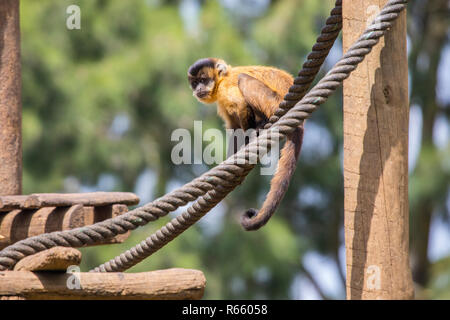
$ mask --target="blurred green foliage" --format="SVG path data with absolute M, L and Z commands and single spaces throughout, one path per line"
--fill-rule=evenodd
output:
M 187 67 L 200 57 L 214 56 L 223 58 L 232 65 L 259 64 L 277 66 L 295 74 L 299 69 L 332 6 L 332 1 L 296 0 L 273 1 L 256 16 L 247 16 L 240 11 L 226 6 L 227 1 L 175 1 L 49 0 L 43 1 L 21 0 L 23 103 L 24 193 L 41 192 L 79 192 L 84 190 L 135 191 L 138 178 L 146 169 L 154 173 L 153 192 L 145 197 L 152 199 L 206 171 L 207 166 L 173 165 L 169 156 L 174 143 L 170 139 L 172 131 L 177 128 L 193 129 L 193 120 L 203 120 L 203 128 L 223 128 L 214 107 L 200 105 L 191 95 L 186 76 Z M 343 241 L 343 180 L 340 162 L 342 145 L 342 120 L 340 95 L 336 94 L 307 122 L 315 136 L 315 143 L 329 147 L 305 146 L 297 171 L 283 204 L 269 224 L 259 232 L 244 233 L 237 221 L 245 208 L 258 206 L 268 190 L 270 177 L 261 176 L 255 171 L 223 202 L 222 213 L 216 212 L 218 232 L 207 233 L 208 224 L 193 227 L 163 249 L 129 271 L 142 271 L 174 267 L 196 268 L 204 271 L 207 279 L 205 298 L 296 298 L 294 280 L 305 275 L 314 282 L 314 276 L 304 267 L 303 258 L 306 252 L 317 252 L 331 259 L 339 290 L 333 293 L 317 289 L 322 298 L 345 298 L 344 277 L 339 251 Z M 431 142 L 422 149 L 417 169 L 411 180 L 411 207 L 413 214 L 432 198 L 431 212 L 438 207 L 444 212 L 449 183 L 449 167 L 444 175 L 439 162 L 450 163 L 449 147 L 439 153 Z M 87 270 L 110 259 L 140 241 L 167 222 L 168 218 L 163 218 L 135 231 L 125 243 L 83 249 L 83 269 Z M 428 268 L 432 274 L 422 283 L 424 298 L 448 298 L 450 290 L 449 259 L 445 259 Z M 67 30 L 66 25 L 66 7 L 76 3 L 81 9 L 81 30 Z M 101 184 L 105 175 L 113 178 L 113 184 Z

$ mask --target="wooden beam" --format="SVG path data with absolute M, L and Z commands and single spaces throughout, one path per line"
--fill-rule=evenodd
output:
M 408 71 L 406 47 L 406 14 L 404 11 L 395 22 L 393 27 L 355 71 L 344 83 L 344 176 L 345 198 L 345 237 L 347 272 L 347 299 L 413 299 L 413 286 L 409 261 L 408 150 L 408 127 L 409 113 L 408 90 Z M 387 0 L 354 0 L 343 2 L 343 42 L 344 52 L 359 37 Z
M 20 298 L 33 299 L 63 299 L 68 300 L 91 299 L 139 299 L 143 300 L 182 299 L 199 299 L 203 296 L 206 280 L 202 272 L 194 269 L 170 269 L 139 273 L 51 273 L 47 272 L 37 273 L 26 271 L 6 271 L 0 272 L 0 296 Z
M 71 207 L 46 207 L 36 210 L 14 210 L 7 213 L 0 213 L 0 249 L 1 249 L 23 239 L 45 233 L 57 231 L 73 229 L 109 219 L 127 212 L 128 208 L 126 205 L 120 204 L 98 207 L 83 207 L 80 203 Z M 98 244 L 104 244 L 121 243 L 127 239 L 130 233 L 130 231 Z
M 78 250 L 73 248 L 61 247 L 53 247 L 53 248 L 39 252 L 33 255 L 25 257 L 17 263 L 14 267 L 14 271 L 59 271 L 66 272 L 70 266 L 79 265 L 81 262 L 82 253 Z
M 28 196 L 24 195 L 16 195 L 12 196 L 0 196 L 0 212 L 3 211 L 9 211 L 23 208 L 23 204 L 24 204 Z
M 2 0 L 0 3 L 0 195 L 19 194 L 22 192 L 22 148 L 21 125 L 21 75 L 20 50 L 19 0 Z
M 0 197 L 0 211 L 8 211 L 16 209 L 36 209 L 44 207 L 66 207 L 78 204 L 85 206 L 91 206 L 95 207 L 100 206 L 106 206 L 114 204 L 118 204 L 135 205 L 139 203 L 139 197 L 133 193 L 125 192 L 94 192 L 90 193 L 43 193 L 19 196 L 4 196 Z

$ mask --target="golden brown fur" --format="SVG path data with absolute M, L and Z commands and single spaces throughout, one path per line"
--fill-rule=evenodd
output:
M 286 72 L 277 68 L 262 66 L 246 66 L 232 67 L 226 64 L 223 60 L 214 58 L 199 59 L 189 68 L 188 76 L 194 96 L 203 103 L 217 103 L 217 110 L 219 115 L 224 121 L 227 128 L 235 129 L 242 128 L 242 130 L 263 128 L 267 122 L 277 109 L 284 96 L 293 82 L 293 77 Z M 284 195 L 286 191 L 295 168 L 302 142 L 303 128 L 299 127 L 289 136 L 282 151 L 277 170 L 272 180 L 270 191 L 261 209 L 258 213 L 253 209 L 247 211 L 241 222 L 246 230 L 257 230 L 270 219 Z

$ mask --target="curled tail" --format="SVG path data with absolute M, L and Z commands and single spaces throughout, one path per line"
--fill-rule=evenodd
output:
M 271 181 L 271 188 L 261 208 L 258 212 L 254 209 L 247 210 L 243 215 L 241 219 L 241 224 L 247 231 L 256 230 L 265 225 L 274 213 L 285 194 L 288 188 L 290 181 L 295 170 L 301 147 L 303 138 L 303 127 L 298 127 L 288 137 L 284 146 L 281 152 L 281 156 L 279 160 L 277 169 L 274 176 Z

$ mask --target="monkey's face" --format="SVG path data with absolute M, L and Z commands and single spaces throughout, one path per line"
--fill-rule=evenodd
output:
M 191 88 L 193 91 L 193 96 L 197 98 L 200 102 L 209 104 L 215 102 L 217 98 L 216 95 L 216 91 L 219 78 L 223 76 L 226 70 L 226 63 L 222 60 L 211 58 L 205 58 L 197 61 L 188 69 L 188 78 Z
M 214 75 L 211 75 L 211 69 L 203 68 L 203 70 L 199 72 L 198 76 L 189 76 L 189 80 L 191 88 L 193 91 L 193 96 L 197 98 L 200 102 L 205 103 L 211 103 L 215 102 L 215 95 L 216 79 Z

